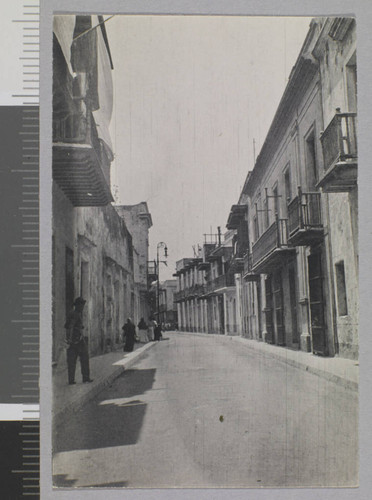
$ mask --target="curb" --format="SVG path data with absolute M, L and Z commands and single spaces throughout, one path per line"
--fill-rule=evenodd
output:
M 54 424 L 55 430 L 63 423 L 69 415 L 76 412 L 84 406 L 88 401 L 92 399 L 106 387 L 112 383 L 117 378 L 126 370 L 133 366 L 136 362 L 143 358 L 147 350 L 148 350 L 158 343 L 150 342 L 142 347 L 133 352 L 131 357 L 125 358 L 114 363 L 115 368 L 113 370 L 108 376 L 99 380 L 82 395 L 78 396 L 53 415 Z
M 258 347 L 260 345 L 265 345 L 264 342 L 259 342 L 256 346 L 247 342 L 244 338 L 234 335 L 227 335 L 211 334 L 195 332 L 177 332 L 184 335 L 191 335 L 203 337 L 219 337 L 222 341 L 227 342 L 232 340 L 237 341 L 246 348 L 266 358 L 275 359 L 298 369 L 304 370 L 319 377 L 337 384 L 347 389 L 354 391 L 358 391 L 359 385 L 357 382 L 313 366 L 309 363 L 289 358 L 288 359 L 286 351 L 268 352 L 263 349 Z
M 280 353 L 267 353 L 257 349 L 249 345 L 244 344 L 246 348 L 250 349 L 252 351 L 259 352 L 263 356 L 267 358 L 273 358 L 281 362 L 296 368 L 300 369 L 317 376 L 326 380 L 337 384 L 343 387 L 354 391 L 358 391 L 358 383 L 335 374 L 310 365 L 310 364 L 288 358 Z

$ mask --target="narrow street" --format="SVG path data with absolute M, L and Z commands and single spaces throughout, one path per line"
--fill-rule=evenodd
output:
M 75 487 L 241 487 L 352 486 L 358 470 L 357 445 L 357 393 L 280 361 L 258 356 L 240 344 L 215 337 L 200 336 L 166 332 L 164 340 L 153 347 L 141 360 L 85 406 L 59 430 L 54 457 L 54 482 L 56 486 Z

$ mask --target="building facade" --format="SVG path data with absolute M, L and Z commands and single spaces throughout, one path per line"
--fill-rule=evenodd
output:
M 184 259 L 177 262 L 178 291 L 176 297 L 180 330 L 212 333 L 237 334 L 255 340 L 326 356 L 337 356 L 354 359 L 358 358 L 358 207 L 357 184 L 357 121 L 356 27 L 353 18 L 314 18 L 311 24 L 266 138 L 252 170 L 248 173 L 238 201 L 231 208 L 227 223 L 228 242 L 206 241 L 198 258 Z
M 177 306 L 174 301 L 174 295 L 177 289 L 177 280 L 173 279 L 163 281 L 159 285 L 159 322 L 169 329 L 175 329 L 177 326 Z
M 237 205 L 232 205 L 227 227 L 236 230 L 240 248 L 245 248 L 241 278 L 237 288 L 239 323 L 242 335 L 254 339 L 328 356 L 358 357 L 358 291 L 356 106 L 356 57 L 355 24 L 352 19 L 322 18 L 313 20 L 300 54 L 292 71 L 285 91 L 253 170 L 248 175 Z
M 84 311 L 85 334 L 89 341 L 89 350 L 91 355 L 101 354 L 120 346 L 122 342 L 122 327 L 127 317 L 131 317 L 137 322 L 145 307 L 143 293 L 146 287 L 148 232 L 152 219 L 145 203 L 129 207 L 113 207 L 110 185 L 110 164 L 113 158 L 109 129 L 113 101 L 111 73 L 113 66 L 102 16 L 68 16 L 54 16 L 53 65 L 53 188 L 52 198 L 53 210 L 53 234 L 52 253 L 53 265 L 52 284 L 53 306 L 53 361 L 58 365 L 65 366 L 65 321 L 76 297 L 81 296 L 87 301 Z
M 200 257 L 183 259 L 177 262 L 175 275 L 178 279 L 178 290 L 174 297 L 177 305 L 179 329 L 184 331 L 233 335 L 239 334 L 239 329 L 237 311 L 239 306 L 236 295 L 236 283 L 241 278 L 236 273 L 236 263 L 232 258 L 235 232 L 227 231 L 222 242 L 221 233 L 206 235 L 203 246 L 200 250 Z
M 149 230 L 152 226 L 152 219 L 146 202 L 141 202 L 135 205 L 115 205 L 116 211 L 123 219 L 132 237 L 135 254 L 136 264 L 134 268 L 135 275 L 134 279 L 137 296 L 137 304 L 138 304 L 136 317 L 148 319 L 151 315 L 149 304 L 148 264 L 149 254 Z
M 334 312 L 333 324 L 335 343 L 335 351 L 341 356 L 358 358 L 358 315 L 359 311 L 358 280 L 358 199 L 357 176 L 357 79 L 356 52 L 356 29 L 355 20 L 351 18 L 326 18 L 317 21 L 317 42 L 312 53 L 318 62 L 322 95 L 323 127 L 320 140 L 323 154 L 323 170 L 320 175 L 318 185 L 326 198 L 330 232 L 329 237 L 329 265 L 331 269 L 331 288 Z

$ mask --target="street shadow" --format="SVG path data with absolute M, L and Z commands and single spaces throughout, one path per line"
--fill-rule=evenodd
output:
M 68 422 L 57 430 L 54 443 L 54 453 L 132 445 L 138 442 L 139 437 L 148 404 L 137 397 L 152 388 L 154 381 L 156 369 L 127 370 L 109 387 L 102 392 L 93 400 L 89 402 L 80 410 L 71 416 Z
M 126 398 L 140 395 L 151 389 L 154 382 L 156 369 L 127 369 L 110 385 L 110 389 L 115 386 L 114 390 L 116 397 L 122 397 Z M 110 399 L 108 392 L 106 390 L 99 394 L 100 400 Z M 118 385 L 120 385 L 120 390 L 116 389 Z
M 65 474 L 55 474 L 57 475 L 53 475 L 53 486 L 56 487 L 72 487 L 76 483 L 76 479 L 67 479 L 67 475 Z

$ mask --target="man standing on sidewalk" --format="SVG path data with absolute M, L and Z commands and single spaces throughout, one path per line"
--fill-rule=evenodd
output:
M 82 297 L 78 297 L 74 302 L 74 310 L 69 315 L 65 324 L 66 332 L 66 341 L 68 345 L 67 352 L 68 378 L 68 384 L 75 384 L 75 375 L 77 358 L 80 357 L 81 371 L 84 382 L 93 382 L 90 378 L 89 367 L 88 338 L 83 336 L 83 310 L 86 302 Z

